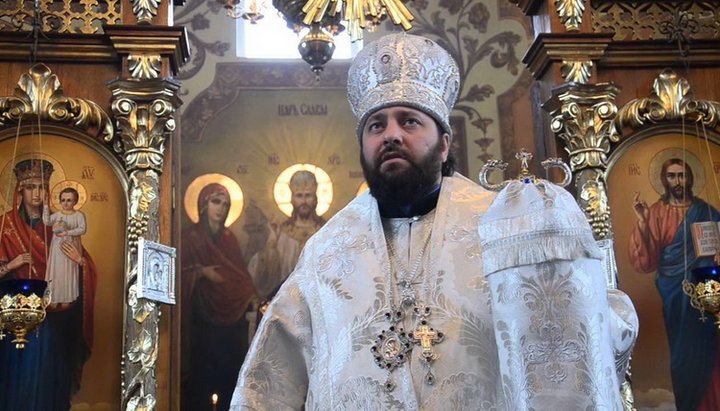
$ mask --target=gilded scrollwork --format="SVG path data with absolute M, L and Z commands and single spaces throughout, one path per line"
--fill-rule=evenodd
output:
M 591 72 L 593 64 L 592 60 L 564 60 L 561 67 L 561 74 L 566 82 L 588 83 L 591 76 Z
M 58 78 L 46 65 L 40 63 L 31 67 L 28 72 L 22 75 L 15 90 L 15 97 L 0 97 L 0 127 L 16 123 L 22 118 L 27 118 L 69 125 L 86 132 L 91 135 L 95 135 L 105 141 L 111 141 L 114 132 L 112 123 L 107 113 L 97 104 L 92 101 L 79 98 L 74 98 L 65 96 Z
M 158 78 L 160 74 L 162 66 L 162 60 L 160 54 L 146 54 L 143 53 L 139 54 L 130 54 L 127 59 L 128 63 L 128 68 L 132 78 L 141 79 L 147 79 Z
M 144 23 L 148 24 L 152 23 L 153 17 L 157 14 L 160 0 L 133 0 L 133 6 L 132 10 L 137 19 L 139 23 Z
M 700 100 L 695 99 L 688 81 L 677 75 L 672 69 L 666 69 L 656 78 L 653 84 L 653 90 L 649 96 L 633 100 L 622 107 L 617 116 L 617 122 L 620 127 L 639 127 L 648 123 L 655 123 L 680 120 L 701 121 L 708 127 L 715 127 L 718 123 L 718 118 L 720 111 L 720 103 L 714 101 Z
M 126 279 L 127 307 L 125 318 L 125 351 L 123 363 L 122 403 L 124 409 L 141 409 L 154 410 L 156 406 L 157 390 L 155 378 L 155 370 L 157 363 L 159 308 L 158 303 L 137 297 L 137 242 L 140 237 L 157 242 L 160 236 L 159 223 L 160 176 L 164 161 L 164 146 L 175 130 L 174 114 L 180 104 L 178 83 L 167 79 L 154 78 L 141 81 L 131 80 L 116 80 L 109 84 L 113 97 L 111 105 L 118 127 L 113 147 L 123 157 L 129 181 L 128 193 L 130 202 L 128 217 L 128 265 Z
M 585 10 L 585 0 L 556 0 L 556 9 L 560 20 L 568 31 L 578 31 L 582 22 L 583 14 Z
M 550 111 L 551 119 L 551 129 L 565 144 L 565 149 L 570 157 L 570 165 L 575 174 L 575 181 L 578 192 L 578 200 L 593 228 L 595 239 L 600 240 L 608 238 L 611 234 L 610 214 L 604 177 L 604 171 L 607 165 L 611 142 L 619 142 L 619 134 L 615 124 L 617 109 L 614 101 L 619 89 L 611 83 L 593 85 L 574 83 L 568 83 L 553 90 L 553 96 L 544 107 Z
M 596 169 L 588 169 L 587 172 L 578 175 L 578 184 L 579 192 L 577 198 L 580 206 L 585 213 L 597 239 L 604 239 L 609 237 L 610 233 L 610 209 L 608 201 L 605 180 L 603 174 Z
M 153 79 L 142 83 L 123 80 L 117 80 L 110 84 L 110 88 L 113 94 L 112 110 L 115 115 L 118 130 L 114 146 L 116 151 L 124 155 L 125 164 L 128 171 L 136 169 L 152 169 L 158 171 L 162 171 L 164 142 L 173 132 L 176 126 L 174 115 L 176 108 L 181 104 L 177 94 L 179 83 L 166 79 Z

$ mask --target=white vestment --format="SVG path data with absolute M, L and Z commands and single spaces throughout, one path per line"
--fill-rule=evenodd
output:
M 438 356 L 432 365 L 434 385 L 425 384 L 426 369 L 418 357 L 419 347 L 413 348 L 409 361 L 391 372 L 396 386 L 390 393 L 382 387 L 389 373 L 376 365 L 370 348 L 375 338 L 388 326 L 384 314 L 390 309 L 388 287 L 391 271 L 385 233 L 375 200 L 368 192 L 352 201 L 309 240 L 293 274 L 286 281 L 265 316 L 243 366 L 230 409 L 286 410 L 295 409 L 345 410 L 592 409 L 621 409 L 618 375 L 624 373 L 624 364 L 616 369 L 614 359 L 626 356 L 637 334 L 636 315 L 628 300 L 619 292 L 608 293 L 592 233 L 579 208 L 555 210 L 553 201 L 532 203 L 546 208 L 544 216 L 559 215 L 546 226 L 529 224 L 523 215 L 503 221 L 504 201 L 514 201 L 501 193 L 487 223 L 481 221 L 496 196 L 462 177 L 444 178 L 434 215 L 423 275 L 419 277 L 425 286 L 418 297 L 431 308 L 430 325 L 444 333 L 444 340 L 432 348 Z M 404 262 L 409 266 L 418 249 L 412 226 L 403 232 L 402 223 L 385 221 L 386 226 L 399 224 L 392 236 L 399 254 L 409 256 Z M 556 197 L 571 196 L 557 187 L 548 188 Z M 525 232 L 538 229 L 549 241 Z M 404 327 L 412 330 L 414 322 L 406 317 Z M 570 225 L 568 230 L 558 230 L 554 223 Z

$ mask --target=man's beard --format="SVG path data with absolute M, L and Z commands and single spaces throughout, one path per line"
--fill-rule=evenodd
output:
M 374 168 L 367 163 L 362 153 L 360 157 L 363 173 L 371 194 L 375 197 L 379 204 L 386 206 L 402 206 L 411 204 L 428 194 L 437 184 L 442 165 L 442 150 L 441 141 L 439 138 L 437 144 L 424 156 L 416 161 L 410 157 L 394 143 L 386 145 L 376 158 L 377 162 Z M 389 153 L 396 153 L 409 163 L 404 170 L 398 170 L 381 172 L 382 158 Z
M 676 185 L 669 189 L 670 195 L 674 198 L 679 201 L 692 197 L 692 191 L 689 186 L 685 187 L 680 185 Z
M 313 215 L 314 208 L 309 205 L 305 204 L 299 206 L 294 210 L 296 215 L 300 218 L 304 219 L 308 219 L 309 218 Z

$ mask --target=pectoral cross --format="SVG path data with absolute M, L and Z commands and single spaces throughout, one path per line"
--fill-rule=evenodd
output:
M 419 344 L 422 350 L 421 354 L 422 358 L 429 362 L 434 361 L 437 357 L 433 350 L 433 346 L 441 342 L 443 338 L 443 334 L 435 330 L 428 325 L 424 324 L 419 326 L 412 334 L 413 343 Z

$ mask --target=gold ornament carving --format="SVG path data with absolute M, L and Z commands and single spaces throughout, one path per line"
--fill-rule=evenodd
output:
M 128 264 L 126 276 L 127 308 L 125 315 L 125 354 L 123 363 L 122 409 L 143 409 L 152 410 L 156 408 L 157 387 L 155 376 L 157 360 L 159 320 L 160 312 L 158 303 L 137 297 L 137 275 L 138 271 L 137 242 L 140 237 L 153 241 L 160 241 L 159 223 L 160 177 L 164 160 L 165 144 L 175 130 L 174 114 L 181 102 L 178 96 L 180 84 L 170 79 L 154 78 L 140 81 L 136 79 L 112 81 L 108 86 L 114 96 L 111 105 L 118 127 L 118 132 L 113 144 L 114 149 L 123 156 L 128 182 L 129 211 L 128 216 Z
M 15 90 L 15 97 L 0 97 L 0 126 L 5 126 L 16 123 L 22 118 L 38 119 L 42 121 L 65 124 L 84 131 L 91 135 L 95 135 L 107 142 L 111 140 L 114 134 L 112 123 L 107 113 L 98 105 L 92 101 L 79 98 L 65 97 L 58 77 L 44 64 L 36 64 L 30 68 L 28 73 L 22 75 Z
M 578 31 L 582 22 L 582 16 L 585 10 L 585 0 L 556 0 L 556 9 L 561 22 L 568 31 Z
M 561 75 L 567 82 L 588 83 L 591 76 L 591 70 L 594 63 L 590 60 L 563 60 L 561 68 Z
M 158 78 L 162 67 L 162 60 L 160 55 L 156 54 L 130 54 L 127 59 L 128 63 L 128 68 L 132 78 L 141 79 L 147 79 Z
M 153 17 L 157 14 L 160 0 L 133 0 L 133 6 L 132 10 L 137 19 L 139 23 L 148 24 L 152 23 Z
M 577 196 L 579 204 L 585 213 L 592 228 L 596 239 L 600 240 L 609 238 L 610 234 L 610 209 L 607 196 L 607 192 L 603 174 L 594 169 L 588 169 L 586 173 L 578 174 L 579 192 Z
M 592 2 L 593 6 L 591 13 L 591 23 L 593 32 L 614 33 L 614 40 L 667 40 L 667 34 L 663 32 L 663 23 L 668 21 L 672 16 L 677 16 L 683 13 L 687 13 L 697 25 L 697 31 L 692 34 L 692 40 L 705 39 L 720 39 L 720 33 L 716 16 L 720 15 L 720 4 L 715 1 L 708 1 L 634 2 L 598 1 Z
M 610 150 L 610 143 L 619 141 L 619 135 L 614 121 L 617 111 L 615 99 L 619 91 L 615 85 L 608 83 L 594 85 L 575 83 L 568 83 L 553 90 L 553 96 L 544 106 L 551 114 L 551 129 L 559 139 L 563 141 L 570 158 L 570 165 L 575 174 L 576 187 L 580 190 L 576 196 L 593 229 L 596 240 L 609 239 L 612 233 L 604 172 L 607 167 L 607 156 Z
M 656 123 L 668 121 L 675 121 L 683 119 L 694 121 L 701 121 L 708 127 L 715 127 L 718 123 L 718 116 L 720 112 L 720 103 L 714 101 L 700 100 L 695 99 L 688 81 L 680 77 L 670 69 L 666 69 L 656 78 L 653 84 L 653 90 L 649 97 L 634 99 L 622 107 L 617 117 L 617 122 L 620 127 L 638 127 L 648 123 Z
M 137 82 L 125 80 L 116 80 L 109 85 L 113 96 L 111 108 L 115 116 L 118 130 L 114 146 L 117 152 L 123 154 L 127 172 L 136 169 L 153 169 L 159 172 L 162 170 L 164 142 L 174 131 L 176 126 L 174 115 L 176 108 L 181 104 L 177 94 L 180 86 L 177 82 L 167 79 L 152 79 L 142 82 Z
M 122 24 L 121 0 L 94 0 L 92 1 L 41 1 L 39 5 L 42 16 L 41 21 L 41 31 L 46 32 L 94 34 L 103 34 L 103 25 Z M 32 7 L 32 3 L 27 7 L 27 0 L 3 0 L 3 5 L 0 9 L 0 31 L 31 31 L 35 16 Z

